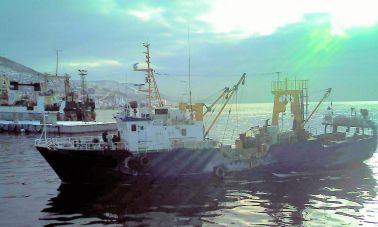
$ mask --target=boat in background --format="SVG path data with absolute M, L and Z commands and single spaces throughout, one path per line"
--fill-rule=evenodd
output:
M 275 97 L 271 126 L 267 120 L 263 127 L 256 126 L 241 135 L 234 145 L 224 145 L 207 137 L 210 130 L 233 95 L 245 81 L 245 73 L 233 87 L 224 89 L 224 93 L 219 97 L 225 97 L 226 101 L 214 120 L 206 130 L 203 122 L 204 116 L 209 109 L 204 110 L 204 103 L 180 103 L 178 107 L 167 107 L 161 99 L 154 75 L 154 71 L 150 66 L 149 44 L 145 44 L 147 69 L 138 70 L 146 72 L 146 81 L 148 85 L 146 92 L 147 100 L 133 100 L 116 116 L 118 133 L 112 135 L 105 132 L 100 136 L 67 138 L 47 138 L 46 133 L 39 139 L 35 141 L 35 147 L 51 166 L 62 181 L 74 183 L 121 181 L 132 182 L 141 180 L 156 181 L 167 179 L 188 178 L 192 179 L 214 177 L 221 178 L 242 175 L 253 175 L 278 174 L 334 168 L 354 163 L 360 163 L 370 158 L 377 148 L 377 128 L 374 122 L 369 119 L 367 110 L 361 110 L 361 116 L 354 115 L 342 118 L 328 115 L 324 122 L 325 132 L 319 135 L 313 135 L 305 128 L 313 115 L 332 90 L 328 89 L 322 99 L 311 114 L 307 115 L 308 97 L 308 80 L 291 80 L 276 81 L 272 82 L 272 92 Z M 287 97 L 291 100 L 291 111 L 294 117 L 292 130 L 285 131 L 278 129 L 279 113 L 286 112 Z M 340 128 L 346 128 L 347 132 L 339 132 Z M 328 132 L 330 126 L 332 126 L 332 131 Z
M 42 128 L 42 119 L 44 115 L 47 115 L 45 124 L 49 124 L 48 129 L 49 133 L 72 133 L 95 132 L 106 130 L 115 131 L 115 123 L 103 122 L 96 122 L 95 102 L 87 96 L 79 100 L 78 95 L 70 90 L 70 78 L 68 75 L 62 76 L 55 76 L 43 74 L 44 82 L 32 82 L 28 83 L 11 80 L 6 75 L 0 76 L 0 131 L 14 132 L 17 133 L 21 131 L 28 132 L 41 132 Z M 48 89 L 48 80 L 64 80 L 65 93 L 63 98 L 58 98 L 53 89 Z

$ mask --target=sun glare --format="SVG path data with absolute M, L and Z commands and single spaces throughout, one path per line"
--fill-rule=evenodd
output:
M 378 15 L 375 10 L 378 6 L 378 2 L 372 0 L 358 1 L 348 1 L 334 0 L 328 1 L 324 0 L 314 1 L 298 0 L 276 1 L 272 0 L 260 1 L 250 1 L 236 0 L 232 1 L 224 0 L 216 0 L 211 3 L 209 12 L 196 18 L 209 24 L 215 33 L 237 33 L 239 38 L 244 38 L 253 35 L 267 35 L 271 34 L 281 27 L 294 23 L 298 23 L 303 21 L 305 15 L 312 14 L 325 14 L 329 16 L 329 23 L 332 25 L 331 30 L 333 35 L 344 36 L 347 34 L 347 30 L 354 27 L 366 27 L 375 25 L 378 21 Z

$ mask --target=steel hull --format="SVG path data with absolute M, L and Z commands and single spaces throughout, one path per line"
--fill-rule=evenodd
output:
M 375 136 L 357 141 L 351 141 L 325 146 L 317 140 L 311 141 L 305 141 L 293 144 L 277 144 L 270 147 L 265 157 L 257 160 L 226 160 L 218 148 L 197 150 L 189 149 L 178 149 L 170 151 L 161 151 L 145 153 L 134 155 L 126 151 L 106 151 L 100 150 L 96 151 L 64 150 L 49 150 L 43 147 L 36 147 L 63 182 L 80 183 L 96 182 L 104 183 L 116 181 L 134 182 L 139 181 L 154 181 L 185 178 L 196 179 L 203 179 L 217 177 L 216 169 L 221 167 L 224 171 L 221 177 L 232 177 L 240 174 L 254 176 L 276 173 L 284 173 L 314 171 L 335 168 L 356 163 L 360 163 L 370 158 L 374 153 L 377 147 L 377 138 Z M 139 161 L 141 157 L 147 158 L 147 164 L 142 165 L 135 161 L 131 170 L 128 161 L 132 157 Z
M 118 181 L 132 182 L 137 181 L 152 181 L 186 177 L 184 178 L 213 177 L 213 167 L 221 165 L 225 161 L 218 149 L 195 150 L 187 149 L 178 149 L 171 151 L 163 151 L 140 154 L 139 156 L 133 155 L 126 151 L 104 151 L 100 150 L 94 151 L 62 150 L 50 150 L 44 147 L 36 147 L 63 182 L 74 183 L 104 182 L 103 183 Z M 147 158 L 149 163 L 145 166 L 130 170 L 125 162 L 130 157 L 136 158 L 141 157 Z

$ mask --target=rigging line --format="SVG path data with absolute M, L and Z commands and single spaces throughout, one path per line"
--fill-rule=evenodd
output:
M 234 136 L 235 128 L 232 132 L 231 139 L 235 137 Z
M 231 107 L 228 111 L 227 121 L 226 122 L 226 126 L 223 131 L 222 141 L 221 139 L 222 143 L 224 142 L 224 137 L 226 134 L 227 129 L 228 127 L 228 123 L 230 119 L 231 109 Z
M 213 120 L 212 117 L 215 112 L 216 112 L 218 104 L 220 106 L 222 106 L 223 105 L 225 101 L 224 97 L 218 101 L 220 102 L 216 104 L 215 105 L 212 109 L 210 113 L 210 116 L 207 117 L 206 124 L 207 124 L 210 119 Z M 220 90 L 222 91 L 225 89 Z
M 209 116 L 206 116 L 206 120 L 204 124 L 206 125 L 213 120 L 213 113 L 215 112 L 216 108 L 214 108 L 211 112 Z
M 235 126 L 232 130 L 232 133 L 230 139 L 232 140 L 234 136 L 235 128 Z
M 224 130 L 222 140 L 221 140 L 223 144 L 224 140 L 225 134 L 228 127 L 229 119 L 231 112 L 232 107 L 231 109 L 230 107 L 229 111 L 226 123 L 226 126 Z
M 215 92 L 207 97 L 203 99 L 200 99 L 200 101 L 203 101 L 204 103 L 204 101 L 214 97 L 214 96 L 219 94 L 220 93 L 224 91 L 224 88 L 221 89 Z
M 223 113 L 222 113 L 219 118 L 219 121 L 217 122 L 222 122 L 225 116 Z M 216 124 L 213 130 L 214 131 L 216 131 L 218 128 L 219 124 Z M 223 103 L 219 104 L 222 106 L 226 100 L 223 99 Z M 215 113 L 215 109 L 216 109 L 215 107 L 211 114 Z
M 309 92 L 309 95 L 316 94 L 321 94 L 319 93 L 324 94 L 324 91 L 327 89 L 319 89 L 321 90 L 317 90 Z
M 237 90 L 235 95 L 236 103 L 236 129 L 238 132 L 239 121 L 239 117 L 238 113 L 239 115 L 238 110 L 238 90 Z
M 206 125 L 210 119 L 211 119 L 214 112 L 215 112 L 216 108 L 213 108 L 211 112 L 210 111 L 210 115 L 205 118 L 206 119 L 204 123 Z

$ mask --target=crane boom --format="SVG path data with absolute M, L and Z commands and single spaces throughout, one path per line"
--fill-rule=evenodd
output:
M 319 107 L 323 102 L 330 94 L 332 90 L 332 88 L 328 88 L 325 93 L 324 95 L 317 105 L 308 117 L 303 123 L 303 127 L 306 123 L 308 123 L 311 118 L 315 112 L 316 112 Z
M 63 75 L 65 76 L 54 75 L 50 75 L 46 73 L 42 75 L 41 75 L 44 79 L 44 80 L 47 87 L 48 80 L 64 80 L 65 92 L 66 101 L 71 91 L 70 88 L 70 76 L 67 74 Z
M 227 94 L 230 92 L 230 89 L 227 87 L 226 86 L 223 90 L 223 91 L 215 101 L 208 107 L 206 105 L 206 112 L 202 115 L 204 116 L 209 112 L 210 112 L 216 103 Z
M 230 94 L 227 98 L 225 103 L 224 103 L 222 107 L 218 113 L 215 118 L 212 122 L 210 126 L 206 131 L 204 135 L 204 137 L 206 137 L 216 122 L 231 98 L 232 98 L 233 94 L 237 91 L 240 84 L 243 83 L 244 85 L 246 73 L 245 72 L 239 80 L 237 84 L 231 89 Z

